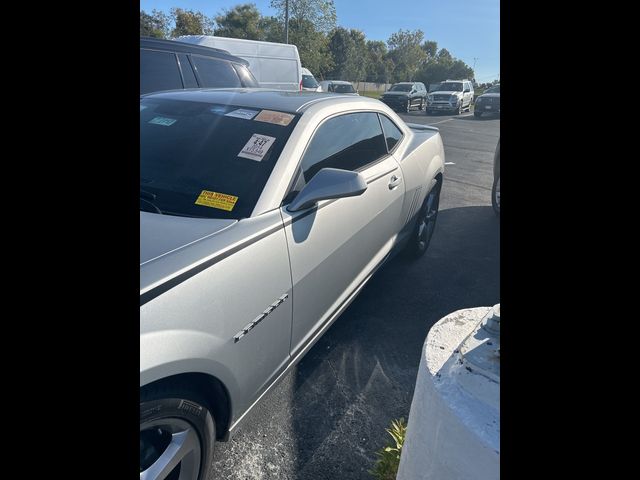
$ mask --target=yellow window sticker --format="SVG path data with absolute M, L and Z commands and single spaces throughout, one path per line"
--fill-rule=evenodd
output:
M 195 202 L 195 204 L 224 210 L 227 211 L 232 211 L 238 199 L 237 196 L 203 190 Z
M 291 114 L 282 112 L 267 110 L 262 110 L 253 120 L 269 123 L 275 124 L 283 126 L 287 126 L 291 122 L 295 115 Z

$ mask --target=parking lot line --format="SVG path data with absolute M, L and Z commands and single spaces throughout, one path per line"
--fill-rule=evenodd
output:
M 428 125 L 435 125 L 451 121 L 456 118 L 462 118 L 471 116 L 473 114 L 470 114 L 466 115 L 462 115 L 444 120 L 439 122 L 434 123 Z

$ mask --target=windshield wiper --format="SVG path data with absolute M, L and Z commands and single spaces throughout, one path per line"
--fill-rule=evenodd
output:
M 140 200 L 145 203 L 151 206 L 152 207 L 154 212 L 159 214 L 163 214 L 163 212 L 153 203 L 156 199 L 156 195 L 150 192 L 140 189 Z

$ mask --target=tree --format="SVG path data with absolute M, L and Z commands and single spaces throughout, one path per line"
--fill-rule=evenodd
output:
M 351 39 L 350 46 L 348 52 L 346 67 L 344 74 L 346 79 L 350 81 L 358 81 L 365 80 L 368 61 L 366 42 L 364 33 L 356 29 L 352 29 L 348 32 Z
M 330 33 L 328 41 L 328 46 L 332 60 L 333 67 L 329 74 L 333 79 L 341 79 L 345 78 L 351 49 L 353 48 L 353 39 L 348 30 L 342 27 L 337 27 Z
M 433 41 L 425 41 L 421 46 L 422 49 L 425 53 L 427 57 L 427 60 L 432 59 L 436 56 L 437 50 L 437 42 Z
M 328 47 L 328 39 L 322 32 L 318 31 L 312 23 L 308 20 L 301 20 L 297 19 L 290 22 L 289 37 L 290 43 L 296 45 L 299 53 L 302 66 L 309 69 L 313 73 L 323 79 L 332 66 L 332 62 Z
M 258 40 L 262 40 L 264 36 L 261 26 L 261 15 L 255 4 L 241 4 L 236 6 L 232 10 L 227 9 L 217 16 L 215 18 L 217 26 L 214 33 L 217 36 L 246 39 Z
M 175 26 L 171 33 L 174 38 L 182 35 L 214 35 L 214 20 L 209 18 L 200 11 L 186 10 L 179 8 L 171 8 L 171 16 L 174 22 Z
M 269 42 L 273 42 L 280 43 L 284 41 L 284 26 L 282 22 L 276 17 L 271 16 L 269 17 L 262 17 L 260 21 L 260 29 L 264 40 Z
M 427 58 L 425 51 L 421 47 L 421 43 L 425 34 L 420 30 L 410 31 L 401 29 L 397 32 L 392 34 L 387 43 L 390 49 L 389 54 L 395 65 L 394 76 L 394 81 L 413 81 L 416 74 Z
M 388 50 L 385 42 L 381 41 L 367 41 L 366 44 L 368 58 L 366 80 L 370 82 L 381 83 L 389 83 L 389 82 L 394 65 L 390 58 L 388 58 Z
M 159 38 L 168 38 L 170 29 L 169 26 L 170 20 L 168 16 L 161 11 L 155 9 L 149 14 L 143 10 L 140 10 L 140 36 L 145 36 Z
M 333 0 L 289 0 L 289 12 L 290 30 L 292 20 L 302 21 L 300 22 L 308 21 L 313 25 L 316 30 L 326 34 L 332 30 L 336 25 L 337 17 Z M 285 6 L 286 0 L 271 0 L 270 6 L 278 11 L 278 17 L 284 24 L 285 14 Z M 280 41 L 284 42 L 284 38 Z

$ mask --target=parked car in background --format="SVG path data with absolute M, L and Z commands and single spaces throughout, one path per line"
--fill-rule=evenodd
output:
M 140 37 L 140 94 L 166 90 L 205 87 L 221 88 L 228 87 L 259 87 L 258 82 L 248 69 L 248 62 L 221 49 L 216 49 L 167 40 L 144 37 Z
M 497 215 L 500 215 L 500 138 L 495 152 L 494 159 L 494 180 L 492 190 L 492 205 L 494 210 Z
M 413 108 L 417 106 L 419 110 L 423 110 L 427 102 L 427 92 L 423 83 L 419 82 L 401 82 L 392 85 L 388 91 L 381 96 L 380 100 L 396 111 L 401 111 L 408 112 Z
M 327 81 L 321 81 L 320 84 L 321 90 L 319 91 L 333 93 L 351 94 L 358 95 L 357 90 L 353 86 L 351 82 L 338 80 L 329 80 Z
M 308 69 L 303 67 L 302 70 L 302 90 L 307 91 L 312 91 L 321 92 L 322 90 L 319 84 L 313 75 Z
M 178 36 L 177 41 L 223 49 L 236 56 L 244 59 L 249 62 L 249 68 L 259 83 L 261 87 L 285 90 L 303 90 L 302 67 L 296 45 L 269 42 L 203 35 Z
M 492 86 L 481 95 L 476 98 L 474 109 L 474 115 L 477 119 L 479 117 L 484 113 L 495 113 L 500 114 L 500 84 Z
M 430 114 L 437 111 L 448 111 L 459 114 L 466 110 L 470 111 L 474 96 L 474 91 L 472 83 L 467 80 L 447 80 L 441 83 L 437 90 L 431 93 L 427 97 L 427 101 L 426 114 Z
M 435 229 L 443 180 L 445 153 L 438 128 L 420 125 L 410 126 L 383 103 L 367 97 L 316 93 L 296 94 L 259 89 L 191 89 L 144 95 L 140 101 L 140 477 L 147 479 L 205 480 L 209 477 L 214 441 L 227 440 L 254 405 L 296 364 L 349 305 L 383 263 L 402 249 L 415 259 L 426 252 Z

